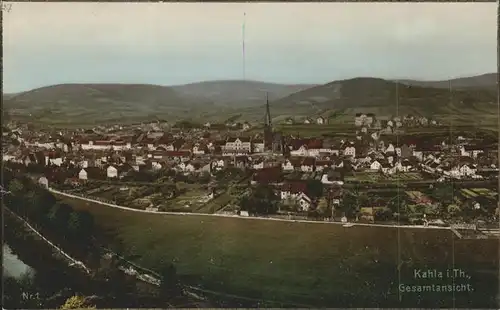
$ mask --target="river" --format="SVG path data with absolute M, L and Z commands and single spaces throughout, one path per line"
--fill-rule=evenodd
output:
M 32 274 L 34 271 L 34 269 L 27 265 L 19 259 L 19 257 L 13 253 L 11 249 L 8 245 L 4 243 L 3 246 L 3 263 L 2 267 L 5 274 L 11 277 L 19 278 L 28 272 Z

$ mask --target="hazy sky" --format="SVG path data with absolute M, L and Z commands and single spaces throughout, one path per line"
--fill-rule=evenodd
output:
M 365 76 L 388 78 L 412 78 L 433 80 L 487 73 L 496 71 L 497 54 L 496 45 L 496 3 L 398 3 L 277 3 L 193 4 L 129 3 L 13 3 L 11 11 L 3 13 L 3 80 L 4 92 L 15 92 L 52 84 L 76 82 L 89 82 L 144 83 L 169 85 L 220 79 L 243 79 L 242 27 L 245 13 L 246 79 L 283 83 L 324 83 L 338 79 Z

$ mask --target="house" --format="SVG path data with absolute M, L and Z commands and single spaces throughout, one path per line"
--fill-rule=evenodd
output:
M 327 168 L 330 168 L 331 166 L 331 161 L 327 160 L 316 160 L 315 165 L 315 171 L 322 171 Z
M 289 125 L 293 125 L 294 124 L 294 120 L 292 118 L 288 117 L 285 121 L 285 124 Z
M 403 144 L 400 148 L 400 154 L 397 154 L 401 157 L 404 158 L 408 158 L 412 156 L 412 150 L 407 144 Z
M 45 188 L 48 188 L 49 183 L 47 178 L 43 176 L 41 177 L 40 177 L 38 181 L 39 185 Z
M 355 157 L 356 155 L 356 148 L 352 144 L 350 145 L 346 147 L 345 146 L 344 152 L 344 156 L 349 157 Z
M 322 125 L 327 123 L 327 121 L 324 117 L 320 116 L 316 118 L 316 122 L 318 125 Z
M 315 167 L 315 158 L 313 157 L 305 157 L 301 164 L 301 171 L 306 172 L 313 172 Z
M 363 123 L 365 123 L 363 124 L 369 127 L 371 127 L 375 119 L 375 115 L 372 113 L 368 113 L 365 118 Z
M 56 157 L 58 158 L 49 158 L 49 162 L 51 165 L 60 166 L 62 165 L 63 161 L 64 160 L 60 157 Z
M 301 181 L 285 181 L 285 182 L 281 187 L 280 196 L 282 200 L 285 200 L 292 197 L 292 198 L 296 197 L 301 193 L 305 193 L 307 190 L 307 184 L 305 181 L 299 180 Z
M 264 167 L 264 160 L 261 159 L 256 161 L 252 164 L 252 168 L 256 170 L 261 169 L 265 168 Z
M 476 172 L 476 170 L 472 165 L 466 164 L 462 165 L 461 165 L 459 169 L 459 174 L 462 176 L 471 176 L 475 174 Z
M 327 184 L 329 185 L 333 184 L 342 185 L 344 184 L 343 179 L 342 173 L 341 173 L 338 171 L 331 171 L 327 173 L 322 175 L 321 181 L 323 184 Z
M 484 152 L 480 147 L 472 145 L 466 145 L 460 147 L 460 154 L 463 156 L 469 156 L 473 158 L 477 158 L 480 153 L 484 153 Z
M 300 208 L 299 212 L 300 211 L 305 212 L 309 211 L 310 208 L 312 204 L 312 200 L 303 192 L 296 198 L 299 204 Z
M 86 170 L 85 169 L 81 169 L 78 175 L 78 178 L 81 180 L 88 180 L 88 175 Z
M 303 123 L 306 124 L 312 124 L 313 122 L 311 118 L 307 118 L 305 119 L 304 119 Z
M 243 169 L 251 166 L 250 161 L 251 161 L 250 157 L 246 156 L 234 156 L 233 159 L 233 165 L 238 168 Z
M 165 151 L 167 152 L 163 152 L 163 157 L 172 158 L 182 161 L 185 161 L 190 159 L 191 157 L 191 152 L 187 151 Z
M 246 153 L 250 153 L 251 151 L 251 143 L 250 138 L 246 137 L 239 137 L 237 138 L 231 138 L 227 139 L 226 143 L 224 146 L 224 151 L 236 151 L 238 154 L 239 152 Z
M 395 148 L 393 144 L 391 143 L 389 143 L 389 144 L 385 150 L 384 153 L 389 154 L 394 154 L 395 152 Z
M 256 139 L 252 141 L 253 147 L 253 152 L 255 153 L 259 153 L 264 152 L 265 148 L 264 140 L 262 139 Z
M 299 147 L 299 148 L 295 150 L 291 150 L 290 153 L 291 156 L 308 156 L 309 154 L 308 148 L 305 144 Z
M 151 161 L 151 169 L 155 171 L 158 171 L 162 169 L 163 165 L 159 162 L 154 160 L 155 161 Z
M 248 211 L 242 210 L 240 211 L 239 212 L 239 216 L 245 217 L 249 217 L 249 215 Z
M 202 165 L 200 169 L 200 172 L 205 173 L 210 173 L 211 171 L 211 163 L 207 163 L 203 165 Z
M 381 165 L 379 161 L 375 160 L 370 164 L 370 170 L 372 170 L 376 171 L 380 170 L 382 166 Z
M 246 131 L 250 129 L 251 127 L 251 125 L 247 122 L 245 121 L 242 126 L 242 130 Z
M 362 113 L 357 113 L 355 116 L 355 126 L 359 126 L 358 127 L 363 125 L 364 121 L 364 120 L 366 117 L 366 115 Z
M 405 172 L 409 172 L 411 168 L 411 164 L 408 160 L 404 160 L 402 161 L 398 161 L 395 165 L 394 167 L 396 171 Z
M 201 155 L 205 154 L 205 148 L 199 144 L 195 144 L 193 147 L 192 152 L 193 150 L 193 154 L 197 155 Z
M 118 170 L 114 167 L 111 165 L 109 166 L 108 166 L 106 170 L 106 174 L 108 178 L 117 178 L 118 176 Z
M 293 162 L 292 164 L 292 161 L 287 159 L 287 160 L 284 161 L 281 166 L 282 166 L 283 171 L 293 171 L 295 170 L 295 166 Z
M 225 161 L 223 159 L 213 160 L 211 167 L 212 167 L 212 170 L 217 170 L 215 171 L 221 170 L 226 166 Z
M 381 169 L 384 174 L 392 174 L 396 171 L 395 170 L 389 163 L 382 163 L 381 165 Z
M 197 164 L 195 163 L 187 163 L 185 166 L 184 171 L 187 172 L 194 172 L 199 168 Z

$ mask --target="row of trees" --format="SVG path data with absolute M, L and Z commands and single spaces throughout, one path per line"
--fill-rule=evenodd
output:
M 88 283 L 83 286 L 89 289 L 84 292 L 102 296 L 107 300 L 103 303 L 108 307 L 121 307 L 138 306 L 148 304 L 152 306 L 182 295 L 182 289 L 179 282 L 175 266 L 169 263 L 159 267 L 161 278 L 161 285 L 160 290 L 152 289 L 148 292 L 140 293 L 137 289 L 137 281 L 134 276 L 129 276 L 119 269 L 121 262 L 115 258 L 110 260 L 102 257 L 102 251 L 95 235 L 96 228 L 93 216 L 87 211 L 75 210 L 69 205 L 59 201 L 47 190 L 39 186 L 29 178 L 15 175 L 10 169 L 5 169 L 1 187 L 8 190 L 9 194 L 4 195 L 4 202 L 8 208 L 22 217 L 54 243 L 81 260 L 93 271 Z M 16 280 L 9 279 L 12 290 L 10 296 L 14 296 L 17 289 L 25 287 L 27 283 L 15 284 Z M 64 286 L 66 281 L 62 279 L 60 285 Z M 11 300 L 15 304 L 17 300 Z
M 27 178 L 21 179 L 12 179 L 6 184 L 10 194 L 5 197 L 4 201 L 9 208 L 32 223 L 40 229 L 53 232 L 51 235 L 57 235 L 61 237 L 57 240 L 61 243 L 76 242 L 80 245 L 88 245 L 92 238 L 94 231 L 94 218 L 88 211 L 82 210 L 75 210 L 69 205 L 65 203 L 57 201 L 55 197 L 47 190 L 34 184 L 31 180 Z

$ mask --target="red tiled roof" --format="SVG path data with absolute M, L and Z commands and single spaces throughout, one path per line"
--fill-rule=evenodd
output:
M 254 173 L 253 180 L 259 183 L 265 184 L 270 183 L 278 183 L 282 181 L 283 179 L 283 175 L 281 169 L 281 167 L 277 166 L 279 167 L 274 167 L 266 168 L 259 170 Z
M 307 147 L 310 149 L 318 149 L 322 148 L 323 144 L 323 140 L 319 139 L 312 139 L 307 142 Z
M 287 181 L 284 185 L 283 183 L 282 189 L 283 191 L 287 191 L 293 193 L 305 193 L 307 189 L 307 184 L 305 181 L 301 181 L 295 180 L 293 181 Z
M 166 151 L 164 152 L 165 156 L 176 157 L 183 157 L 190 156 L 190 152 L 188 151 Z
M 313 157 L 307 157 L 302 161 L 302 165 L 307 166 L 313 166 L 315 163 L 315 158 Z
M 108 145 L 111 145 L 112 144 L 111 141 L 101 140 L 97 140 L 99 141 L 96 141 L 92 144 L 102 146 Z
M 290 141 L 290 145 L 292 148 L 292 150 L 297 150 L 304 145 L 306 145 L 307 147 L 308 141 L 305 139 L 293 139 Z

